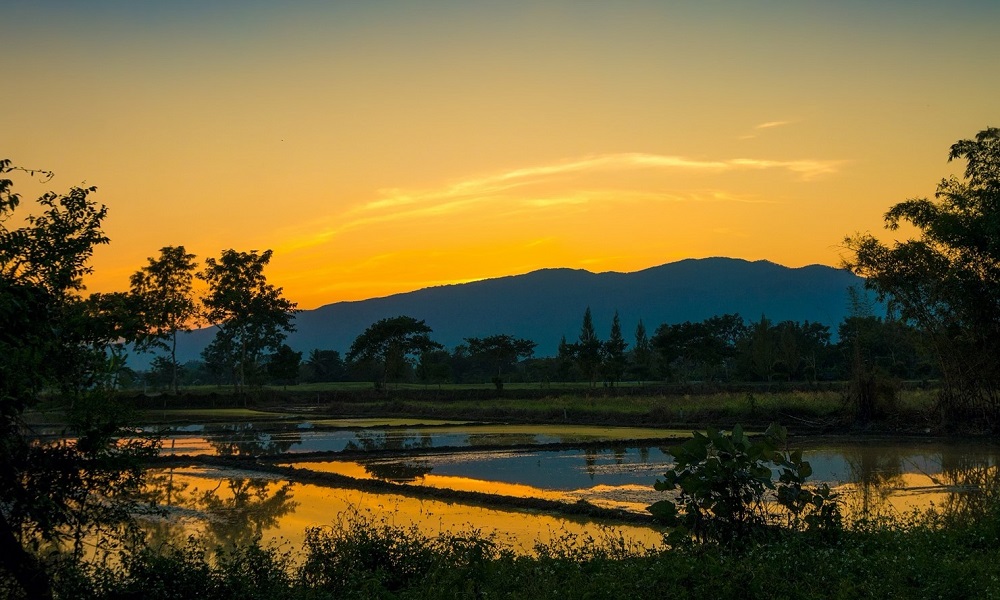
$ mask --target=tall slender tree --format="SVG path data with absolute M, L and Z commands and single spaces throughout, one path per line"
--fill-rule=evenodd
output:
M 637 325 L 635 333 L 635 341 L 631 355 L 631 370 L 636 379 L 641 383 L 646 380 L 650 379 L 652 371 L 652 347 L 646 329 L 642 320 L 640 319 Z
M 131 286 L 130 293 L 135 300 L 139 325 L 135 338 L 137 348 L 144 351 L 159 349 L 169 351 L 171 371 L 171 387 L 175 395 L 178 391 L 178 365 L 176 355 L 178 332 L 191 326 L 199 313 L 192 286 L 196 268 L 195 255 L 187 252 L 183 246 L 169 246 L 161 248 L 159 258 L 148 257 L 148 263 L 130 277 Z
M 612 323 L 609 339 L 602 344 L 602 362 L 605 376 L 608 382 L 612 387 L 623 378 L 626 366 L 626 349 L 628 345 L 625 341 L 622 332 L 619 314 L 615 311 Z
M 589 305 L 585 311 L 578 342 L 573 345 L 573 351 L 576 362 L 581 372 L 590 383 L 590 387 L 595 387 L 601 363 L 601 342 L 597 336 L 594 328 L 591 310 Z

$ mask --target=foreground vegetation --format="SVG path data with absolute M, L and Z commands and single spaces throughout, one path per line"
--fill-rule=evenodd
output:
M 623 540 L 609 547 L 570 537 L 536 548 L 536 556 L 518 556 L 475 531 L 429 538 L 413 530 L 358 518 L 348 519 L 337 529 L 311 529 L 298 560 L 285 549 L 255 545 L 215 555 L 193 541 L 183 547 L 146 548 L 121 553 L 114 562 L 89 564 L 68 560 L 54 564 L 56 596 L 67 598 L 266 598 L 270 600 L 285 598 L 657 598 L 1000 598 L 1000 577 L 995 566 L 1000 560 L 1000 512 L 995 505 L 981 514 L 958 517 L 930 514 L 889 521 L 860 522 L 832 538 L 788 531 L 738 545 L 688 545 L 652 551 L 635 548 Z

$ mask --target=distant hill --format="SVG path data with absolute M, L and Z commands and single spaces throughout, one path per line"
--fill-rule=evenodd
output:
M 466 338 L 505 333 L 537 342 L 536 356 L 553 356 L 563 335 L 571 342 L 578 336 L 584 311 L 590 305 L 599 337 L 607 338 L 614 312 L 618 310 L 627 341 L 631 341 L 637 322 L 641 319 L 651 337 L 659 324 L 702 320 L 719 314 L 738 313 L 749 322 L 765 315 L 773 321 L 791 320 L 821 322 L 834 330 L 848 312 L 848 287 L 863 284 L 863 280 L 847 271 L 819 265 L 791 268 L 768 262 L 725 258 L 687 259 L 631 273 L 599 273 L 570 269 L 545 269 L 524 274 L 462 284 L 439 286 L 370 300 L 335 303 L 297 314 L 295 331 L 287 340 L 295 350 L 328 349 L 345 353 L 354 339 L 370 324 L 382 318 L 405 315 L 425 320 L 433 330 L 432 338 L 451 349 Z M 180 336 L 178 360 L 196 359 L 215 333 L 210 327 Z

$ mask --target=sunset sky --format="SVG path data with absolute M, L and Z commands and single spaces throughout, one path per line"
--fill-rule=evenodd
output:
M 56 173 L 44 186 L 20 174 L 15 183 L 27 200 L 43 190 L 93 184 L 110 211 L 105 228 L 113 242 L 96 253 L 90 291 L 126 289 L 129 276 L 164 245 L 183 245 L 203 259 L 226 248 L 275 250 L 268 277 L 302 308 L 551 267 L 632 271 L 689 257 L 730 256 L 790 265 L 839 264 L 843 236 L 864 230 L 881 231 L 883 212 L 896 201 L 932 194 L 938 180 L 962 168 L 945 162 L 950 144 L 1000 122 L 1000 1 L 836 0 L 543 2 L 411 1 L 326 2 L 75 1 L 6 1 L 0 8 L 3 97 L 0 101 L 0 158 Z

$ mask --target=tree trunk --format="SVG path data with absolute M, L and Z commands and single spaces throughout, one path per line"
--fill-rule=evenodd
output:
M 177 337 L 177 330 L 174 328 L 172 339 L 171 357 L 172 377 L 172 384 L 174 395 L 178 396 L 178 379 L 176 355 Z

